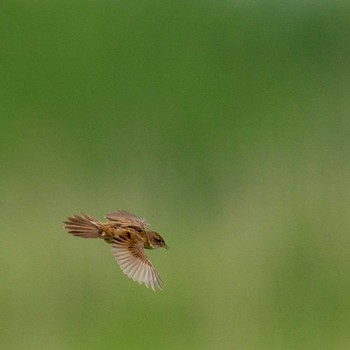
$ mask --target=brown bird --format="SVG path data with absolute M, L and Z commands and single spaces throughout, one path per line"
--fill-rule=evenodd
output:
M 164 240 L 158 233 L 148 230 L 148 223 L 143 219 L 133 214 L 126 211 L 118 211 L 105 215 L 109 222 L 103 223 L 87 214 L 76 215 L 69 217 L 64 222 L 64 228 L 73 235 L 84 238 L 101 238 L 112 245 L 112 253 L 122 270 L 127 276 L 140 284 L 145 284 L 147 288 L 151 287 L 154 291 L 156 288 L 163 289 L 163 282 L 159 274 L 145 253 L 145 249 L 168 248 Z

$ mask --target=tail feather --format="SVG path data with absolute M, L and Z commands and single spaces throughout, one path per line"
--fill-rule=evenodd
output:
M 88 215 L 81 213 L 81 215 L 75 215 L 71 217 L 68 217 L 66 221 L 64 221 L 64 228 L 70 233 L 75 236 L 86 238 L 101 238 L 100 221 Z

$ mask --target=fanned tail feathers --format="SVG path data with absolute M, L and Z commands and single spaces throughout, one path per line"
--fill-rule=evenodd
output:
M 84 238 L 101 238 L 100 221 L 88 215 L 81 213 L 81 215 L 75 215 L 71 217 L 68 217 L 66 221 L 64 221 L 64 226 L 67 231 L 73 235 Z

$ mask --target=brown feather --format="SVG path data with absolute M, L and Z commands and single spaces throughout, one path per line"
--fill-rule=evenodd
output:
M 117 222 L 122 226 L 124 227 L 129 226 L 134 226 L 142 228 L 148 227 L 149 226 L 146 220 L 136 215 L 126 211 L 115 211 L 117 212 L 113 212 L 106 215 L 106 218 L 111 221 Z
M 140 284 L 145 284 L 147 288 L 151 287 L 154 291 L 156 288 L 163 289 L 163 282 L 159 274 L 147 256 L 144 249 L 144 242 L 134 235 L 130 238 L 123 235 L 118 236 L 120 237 L 115 237 L 114 243 L 112 243 L 112 252 L 117 262 L 122 270 L 127 276 Z
M 80 216 L 76 215 L 72 216 L 73 217 L 68 217 L 66 221 L 64 221 L 64 226 L 67 231 L 73 235 L 84 238 L 101 238 L 100 222 L 96 219 L 92 217 L 82 213 Z

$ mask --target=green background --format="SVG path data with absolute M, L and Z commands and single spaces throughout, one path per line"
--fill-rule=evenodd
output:
M 350 92 L 350 4 L 344 1 L 102 1 L 1 1 L 0 3 L 0 189 L 1 225 L 0 260 L 0 349 L 177 349 L 350 349 L 350 343 Z M 66 216 L 82 211 L 102 219 L 107 212 L 124 208 L 146 218 L 164 237 L 171 250 L 150 251 L 149 255 L 166 283 L 165 291 L 156 293 L 127 279 L 116 264 L 108 246 L 102 241 L 77 239 L 64 232 L 62 222 Z

